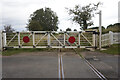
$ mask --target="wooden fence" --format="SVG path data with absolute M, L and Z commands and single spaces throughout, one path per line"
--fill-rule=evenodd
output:
M 101 44 L 102 47 L 107 46 L 114 44 L 120 44 L 120 32 L 117 32 L 113 33 L 112 31 L 108 31 L 110 32 L 102 35 L 102 41 L 101 39 L 102 46 Z

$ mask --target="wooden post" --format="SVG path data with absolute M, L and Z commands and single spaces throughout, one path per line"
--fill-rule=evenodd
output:
M 20 49 L 20 32 L 18 32 L 18 45 Z
M 32 35 L 33 39 L 33 47 L 35 47 L 35 33 L 33 31 Z
M 66 33 L 64 31 L 64 47 L 65 45 L 65 39 L 66 41 L 65 37 L 66 39 L 65 35 Z
M 93 34 L 93 46 L 96 47 L 96 41 L 95 36 L 97 35 Z
M 80 32 L 78 35 L 78 43 L 80 47 Z
M 110 45 L 114 44 L 113 43 L 113 32 L 111 31 L 109 31 L 109 35 Z
M 50 32 L 48 32 L 48 47 L 50 47 Z
M 6 37 L 6 33 L 2 33 L 3 35 L 3 47 L 6 47 L 7 46 Z
M 0 51 L 2 51 L 3 46 L 2 42 L 3 44 L 2 39 L 2 31 L 0 31 Z

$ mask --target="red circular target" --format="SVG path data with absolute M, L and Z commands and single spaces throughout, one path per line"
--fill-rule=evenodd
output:
M 30 41 L 29 37 L 28 36 L 24 36 L 23 39 L 24 42 L 27 43 Z
M 73 36 L 69 37 L 68 41 L 71 43 L 74 43 L 75 42 L 75 38 L 76 37 Z

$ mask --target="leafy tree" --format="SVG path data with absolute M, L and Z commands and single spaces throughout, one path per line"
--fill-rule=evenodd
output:
M 62 29 L 59 30 L 62 31 Z
M 5 25 L 4 28 L 5 32 L 11 32 L 16 31 L 10 26 L 12 25 Z
M 84 30 L 88 28 L 88 26 L 94 25 L 93 24 L 92 17 L 94 17 L 95 11 L 98 10 L 98 6 L 102 3 L 98 2 L 97 4 L 89 4 L 85 6 L 81 7 L 80 5 L 76 5 L 74 8 L 75 9 L 70 9 L 66 8 L 68 11 L 69 15 L 72 15 L 72 18 L 71 16 L 72 21 L 73 21 L 79 24 L 81 28 L 80 29 Z
M 93 27 L 91 28 L 87 28 L 90 29 L 99 29 L 99 27 Z M 103 27 L 102 25 L 102 30 L 105 29 L 104 25 Z
M 66 31 L 71 31 L 71 29 L 69 28 L 67 28 Z
M 46 9 L 40 8 L 42 9 L 36 10 L 33 14 L 32 13 L 28 22 L 28 24 L 26 28 L 30 31 L 56 31 L 58 28 L 58 17 L 55 12 L 54 12 L 49 8 L 44 8 Z
M 108 28 L 106 29 L 116 27 L 120 27 L 120 23 L 116 23 L 114 24 L 113 25 L 111 24 L 106 27 Z
M 77 29 L 74 29 L 74 31 L 77 31 Z

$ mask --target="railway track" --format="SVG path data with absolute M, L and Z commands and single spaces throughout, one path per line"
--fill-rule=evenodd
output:
M 84 60 L 82 61 L 86 62 L 84 63 L 87 64 L 88 67 L 98 76 L 100 80 L 109 80 L 98 70 L 85 58 L 73 48 L 74 52 L 77 54 L 79 54 L 80 58 Z M 64 70 L 63 63 L 62 54 L 59 54 L 58 57 L 58 63 L 59 67 L 58 65 L 59 69 L 59 80 L 64 80 L 65 78 L 64 74 Z
M 77 54 L 81 57 L 80 58 L 84 60 L 85 64 L 87 64 L 90 69 L 101 79 L 99 80 L 108 80 L 102 73 L 93 66 L 90 62 L 77 51 L 76 50 L 75 48 L 72 48 L 76 54 Z M 59 72 L 59 80 L 64 80 L 65 76 L 64 75 L 63 62 L 62 58 L 62 54 L 60 54 L 59 53 L 58 58 Z M 67 45 L 71 46 L 69 42 L 67 41 L 66 40 Z M 57 39 L 62 39 L 63 41 L 63 38 L 61 36 Z M 58 50 L 61 52 L 61 49 Z

